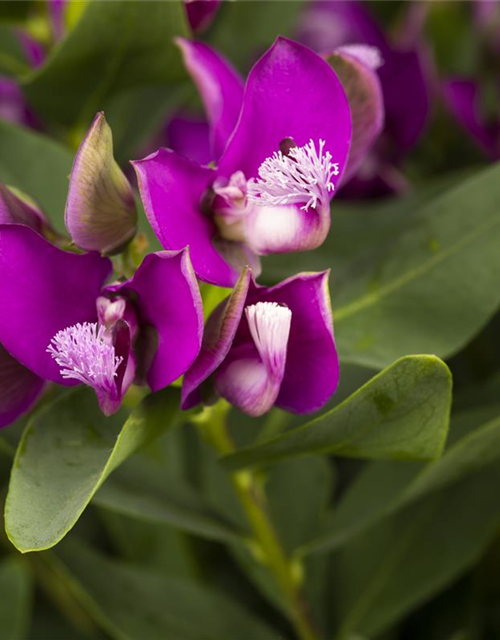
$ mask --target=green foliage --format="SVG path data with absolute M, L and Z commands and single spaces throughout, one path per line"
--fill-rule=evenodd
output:
M 183 8 L 180 1 L 164 2 L 132 0 L 128 2 L 88 2 L 75 25 L 64 40 L 52 52 L 44 65 L 24 80 L 24 90 L 32 106 L 48 121 L 70 126 L 75 124 L 85 128 L 95 113 L 106 108 L 109 100 L 124 91 L 149 85 L 174 84 L 179 82 L 184 76 L 179 52 L 171 38 L 187 34 Z
M 174 426 L 178 409 L 178 392 L 169 389 L 147 397 L 127 419 L 123 410 L 106 419 L 100 411 L 90 389 L 84 387 L 70 393 L 43 410 L 28 424 L 16 452 L 5 510 L 6 531 L 13 544 L 22 552 L 38 551 L 52 547 L 60 541 L 74 525 L 105 478 L 136 450 L 153 440 L 166 429 Z
M 34 3 L 27 1 L 20 2 L 15 0 L 5 0 L 0 5 L 0 21 L 3 21 L 11 23 L 21 23 L 25 21 Z
M 100 489 L 94 499 L 96 504 L 109 510 L 142 520 L 152 522 L 169 524 L 184 531 L 203 537 L 224 542 L 242 542 L 242 533 L 216 515 L 207 503 L 186 483 L 169 473 L 162 474 L 149 472 L 148 463 L 144 460 L 142 464 L 126 465 L 122 472 L 112 478 Z
M 58 552 L 73 580 L 77 582 L 76 596 L 88 605 L 93 615 L 113 638 L 136 640 L 196 640 L 203 638 L 218 640 L 233 640 L 236 636 L 242 640 L 276 640 L 276 634 L 264 624 L 247 613 L 241 606 L 211 587 L 202 587 L 188 579 L 170 579 L 163 575 L 129 564 L 113 561 L 102 556 L 74 540 L 63 543 Z M 101 580 L 103 575 L 107 575 L 107 581 Z
M 56 229 L 60 231 L 64 231 L 64 211 L 68 186 L 68 178 L 72 164 L 72 155 L 67 149 L 48 137 L 0 120 L 0 180 L 8 185 L 16 187 L 24 192 L 38 203 L 49 217 Z
M 445 364 L 433 356 L 409 356 L 396 362 L 375 377 L 337 407 L 303 426 L 287 432 L 270 441 L 240 451 L 222 461 L 228 469 L 265 463 L 300 455 L 323 454 L 365 458 L 426 459 L 437 457 L 441 452 L 447 433 L 451 400 L 451 377 Z
M 27 564 L 20 559 L 14 558 L 7 558 L 0 561 L 0 637 L 10 640 L 21 640 L 26 637 L 29 627 L 32 593 L 32 578 Z
M 477 561 L 498 530 L 500 516 L 497 509 L 497 490 L 500 474 L 498 465 L 473 475 L 449 489 L 438 491 L 427 499 L 398 512 L 348 543 L 334 558 L 332 572 L 337 597 L 335 603 L 340 629 L 337 638 L 344 638 L 354 630 L 371 635 L 377 635 L 437 591 L 446 586 Z

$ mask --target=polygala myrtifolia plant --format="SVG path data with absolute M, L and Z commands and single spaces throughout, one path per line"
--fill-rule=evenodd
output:
M 190 640 L 357 639 L 378 637 L 425 600 L 462 574 L 489 544 L 499 525 L 495 510 L 500 423 L 492 407 L 464 411 L 445 451 L 451 407 L 451 373 L 441 358 L 456 352 L 478 332 L 498 306 L 498 169 L 489 169 L 449 190 L 441 189 L 398 209 L 350 210 L 340 205 L 331 230 L 332 199 L 343 190 L 397 190 L 396 167 L 402 156 L 386 155 L 388 145 L 373 146 L 380 134 L 405 151 L 421 129 L 420 119 L 413 134 L 391 101 L 394 85 L 383 66 L 409 65 L 417 87 L 424 76 L 415 48 L 403 52 L 386 41 L 357 3 L 311 9 L 296 36 L 314 48 L 280 36 L 250 69 L 246 81 L 214 46 L 187 37 L 186 14 L 194 28 L 213 19 L 220 2 L 190 3 L 187 15 L 176 3 L 144 3 L 144 12 L 168 12 L 169 24 L 182 24 L 168 40 L 168 55 L 178 56 L 199 93 L 207 117 L 201 126 L 180 113 L 170 119 L 172 148 L 163 147 L 124 170 L 116 163 L 111 128 L 101 110 L 79 142 L 66 189 L 65 234 L 25 191 L 0 182 L 0 427 L 7 427 L 0 440 L 0 452 L 13 459 L 5 504 L 5 549 L 39 553 L 0 560 L 0 595 L 6 584 L 10 599 L 0 597 L 0 637 L 4 600 L 21 611 L 32 573 L 80 637 Z M 114 12 L 113 2 L 89 6 L 37 76 L 26 81 L 27 94 L 62 62 L 59 55 L 79 30 L 91 29 L 93 12 Z M 333 16 L 364 36 L 320 45 L 321 25 Z M 336 486 L 333 456 L 372 462 L 343 462 L 348 471 Z M 464 534 L 447 554 L 449 539 L 461 528 Z M 129 182 L 135 170 L 138 193 Z

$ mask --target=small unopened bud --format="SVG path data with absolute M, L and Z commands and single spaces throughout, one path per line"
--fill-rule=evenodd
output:
M 113 157 L 112 132 L 102 112 L 97 114 L 76 155 L 71 174 L 65 216 L 66 226 L 76 246 L 88 251 L 96 250 L 106 254 L 116 253 L 132 239 L 136 232 L 137 215 L 132 187 Z
M 29 198 L 17 190 L 8 187 L 0 183 L 0 224 L 23 224 L 30 227 L 40 233 L 49 225 L 44 215 Z

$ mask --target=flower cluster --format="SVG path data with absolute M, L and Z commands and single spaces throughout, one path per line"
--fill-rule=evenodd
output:
M 65 219 L 71 242 L 54 232 L 43 213 L 22 195 L 0 184 L 0 294 L 5 310 L 0 316 L 0 427 L 5 425 L 30 408 L 49 382 L 65 385 L 84 384 L 94 388 L 103 413 L 115 413 L 133 382 L 157 391 L 183 376 L 182 408 L 211 403 L 222 397 L 251 416 L 259 416 L 275 405 L 299 414 L 323 407 L 337 387 L 339 372 L 328 286 L 328 273 L 301 273 L 269 288 L 255 282 L 261 272 L 261 255 L 311 250 L 322 244 L 330 229 L 330 202 L 351 162 L 358 164 L 367 143 L 366 129 L 330 63 L 304 45 L 281 37 L 253 66 L 245 83 L 225 59 L 203 43 L 178 40 L 188 70 L 199 90 L 208 115 L 211 163 L 202 163 L 171 149 L 162 148 L 148 157 L 133 162 L 146 215 L 165 251 L 150 253 L 135 263 L 136 210 L 132 187 L 114 159 L 111 131 L 102 113 L 98 113 L 79 149 L 71 172 Z M 375 65 L 365 61 L 375 52 L 362 48 L 338 54 L 357 79 L 363 74 L 375 82 Z M 212 313 L 205 324 L 198 279 L 206 286 L 232 287 L 232 293 Z

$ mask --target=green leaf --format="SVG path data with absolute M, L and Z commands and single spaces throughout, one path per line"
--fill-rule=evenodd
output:
M 126 465 L 117 475 L 104 484 L 96 495 L 93 502 L 106 509 L 148 522 L 169 524 L 178 529 L 209 539 L 221 541 L 241 542 L 243 533 L 217 516 L 204 499 L 200 496 L 186 483 L 172 476 L 164 470 L 153 469 L 153 473 L 148 473 L 147 461 L 134 461 Z
M 500 163 L 428 203 L 415 217 L 411 228 L 399 235 L 384 238 L 383 243 L 373 249 L 367 265 L 364 258 L 352 266 L 351 277 L 342 290 L 334 289 L 334 318 L 339 350 L 344 360 L 379 368 L 406 353 L 431 352 L 444 358 L 460 350 L 488 321 L 500 304 L 500 254 L 497 249 L 500 242 Z
M 295 0 L 281 0 L 255 3 L 251 2 L 232 2 L 222 3 L 209 35 L 209 43 L 223 53 L 234 64 L 243 70 L 247 70 L 263 52 L 267 48 L 271 46 L 278 35 L 294 37 L 300 12 L 303 8 L 303 3 Z
M 0 180 L 7 184 L 18 188 L 34 199 L 48 215 L 57 230 L 64 231 L 64 213 L 68 184 L 68 177 L 72 165 L 73 157 L 70 151 L 47 137 L 24 128 L 0 120 Z
M 59 125 L 78 125 L 86 127 L 90 118 L 98 111 L 105 109 L 113 97 L 132 88 L 156 84 L 177 83 L 185 77 L 179 51 L 172 40 L 176 36 L 188 36 L 183 4 L 179 1 L 161 2 L 131 0 L 119 2 L 88 2 L 74 27 L 60 45 L 54 48 L 43 66 L 24 81 L 25 92 L 32 106 L 46 119 Z
M 203 638 L 208 640 L 276 640 L 276 634 L 243 608 L 216 590 L 213 585 L 202 586 L 187 578 L 169 577 L 136 566 L 110 560 L 73 539 L 67 541 L 57 550 L 72 577 L 78 584 L 77 596 L 106 632 L 120 640 L 199 640 Z
M 493 465 L 399 511 L 355 538 L 333 556 L 331 592 L 335 594 L 336 617 L 341 620 L 337 640 L 343 640 L 355 631 L 371 637 L 377 636 L 437 592 L 448 585 L 476 563 L 498 531 L 500 523 L 500 510 L 498 504 L 498 485 L 500 481 L 500 465 Z
M 303 551 L 307 553 L 327 551 L 340 546 L 382 518 L 428 495 L 455 483 L 500 459 L 500 405 L 494 405 L 465 412 L 453 420 L 450 436 L 453 440 L 455 432 L 467 434 L 447 448 L 442 458 L 426 465 L 379 462 L 368 465 L 358 476 L 335 509 L 333 515 L 321 535 L 307 544 Z
M 123 424 L 126 414 L 123 410 L 106 419 L 99 409 L 93 393 L 90 389 L 80 387 L 44 409 L 29 422 L 18 447 L 12 471 L 5 509 L 6 531 L 11 541 L 21 552 L 38 551 L 50 548 L 59 542 L 74 525 L 107 476 L 140 447 L 152 441 L 175 423 L 179 404 L 178 392 L 169 389 L 147 397 L 133 412 Z
M 3 559 L 0 563 L 0 638 L 7 640 L 23 640 L 27 635 L 30 624 L 32 592 L 32 577 L 26 563 L 17 558 L 12 558 Z
M 292 457 L 315 454 L 334 454 L 340 456 L 365 458 L 414 459 L 431 459 L 439 456 L 447 435 L 451 402 L 451 375 L 445 364 L 436 357 L 423 355 L 403 357 L 376 376 L 338 406 L 304 425 L 259 445 L 243 449 L 223 459 L 222 463 L 230 469 L 261 464 Z

